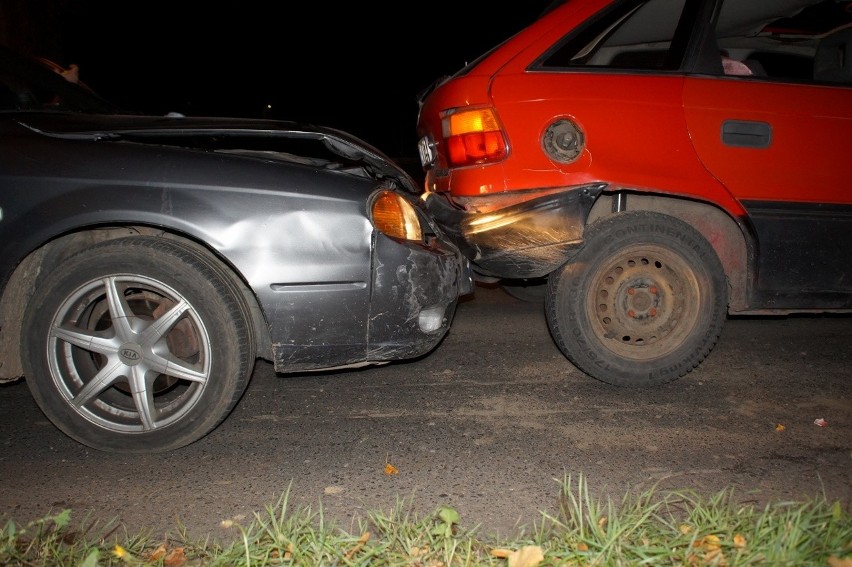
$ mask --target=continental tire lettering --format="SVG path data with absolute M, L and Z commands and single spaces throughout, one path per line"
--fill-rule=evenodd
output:
M 684 233 L 676 228 L 654 224 L 649 225 L 637 224 L 638 225 L 619 228 L 614 231 L 614 235 L 616 239 L 623 239 L 635 234 L 643 234 L 647 233 L 654 234 L 663 234 L 683 243 L 701 258 L 705 258 L 705 253 L 702 249 L 702 246 L 694 241 L 689 235 Z
M 600 369 L 606 370 L 610 368 L 610 365 L 605 360 L 604 361 L 594 349 L 590 347 L 585 337 L 582 332 L 578 327 L 573 327 L 571 332 L 584 356 L 594 365 Z
M 704 358 L 697 356 L 697 354 L 692 354 L 685 358 L 680 362 L 660 369 L 662 374 L 673 374 L 681 375 L 686 372 L 678 372 L 682 369 L 686 368 L 687 371 L 690 371 Z

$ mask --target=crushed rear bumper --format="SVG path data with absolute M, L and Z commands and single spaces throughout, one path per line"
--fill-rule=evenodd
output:
M 574 255 L 582 244 L 585 225 L 592 205 L 604 189 L 606 184 L 594 184 L 568 188 L 518 202 L 518 194 L 492 197 L 451 198 L 445 193 L 426 193 L 423 197 L 426 210 L 434 219 L 448 238 L 453 241 L 481 274 L 502 278 L 533 278 L 545 276 L 563 264 Z M 487 206 L 480 206 L 487 200 Z

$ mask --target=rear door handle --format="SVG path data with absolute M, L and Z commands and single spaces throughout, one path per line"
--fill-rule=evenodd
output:
M 721 130 L 721 137 L 722 141 L 725 145 L 737 147 L 760 148 L 767 148 L 771 145 L 772 135 L 772 129 L 770 124 L 764 122 L 735 120 L 727 120 L 723 122 Z

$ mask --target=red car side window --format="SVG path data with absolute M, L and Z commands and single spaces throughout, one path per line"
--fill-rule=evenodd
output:
M 595 67 L 640 70 L 661 70 L 677 68 L 682 58 L 682 53 L 672 53 L 676 32 L 684 10 L 685 0 L 652 0 L 645 2 L 632 2 L 616 4 L 604 10 L 584 27 L 567 36 L 541 63 L 543 68 Z

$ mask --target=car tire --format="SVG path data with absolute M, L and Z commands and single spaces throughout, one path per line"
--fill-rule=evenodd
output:
M 534 279 L 506 280 L 501 280 L 500 284 L 505 293 L 518 300 L 523 302 L 536 303 L 543 303 L 545 298 L 545 292 L 547 288 L 547 281 L 544 277 Z
M 42 412 L 67 435 L 88 446 L 108 452 L 147 453 L 172 450 L 194 442 L 213 430 L 231 411 L 246 388 L 253 367 L 255 352 L 246 301 L 228 275 L 213 259 L 175 241 L 152 237 L 130 237 L 100 243 L 70 257 L 41 276 L 24 316 L 23 351 L 26 382 Z
M 549 329 L 562 353 L 579 369 L 596 379 L 618 386 L 643 386 L 663 384 L 687 374 L 706 358 L 715 345 L 725 322 L 727 306 L 727 287 L 723 269 L 714 249 L 698 231 L 678 219 L 654 212 L 632 211 L 608 217 L 587 228 L 585 245 L 576 257 L 549 277 L 545 308 Z

